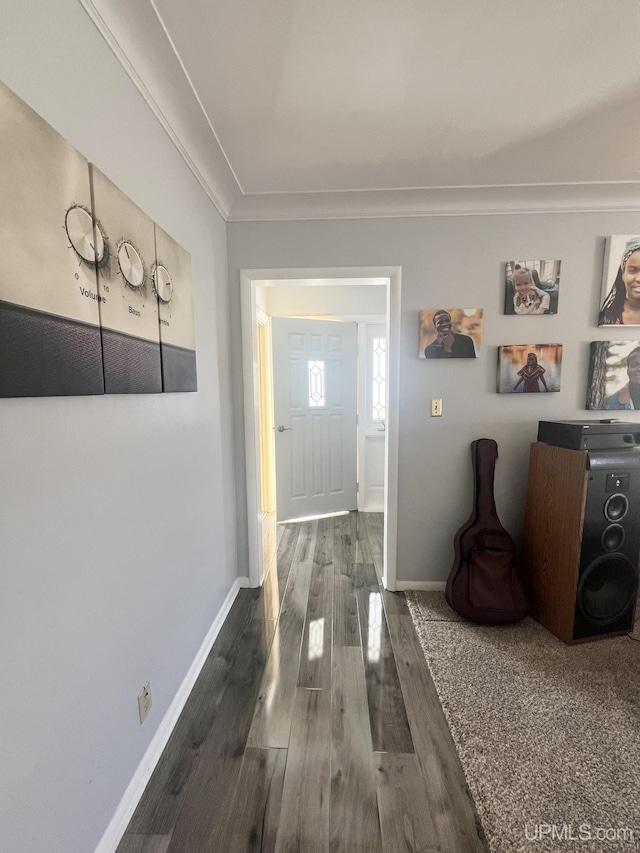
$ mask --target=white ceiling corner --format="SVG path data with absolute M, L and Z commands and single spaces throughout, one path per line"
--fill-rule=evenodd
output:
M 640 209 L 640 53 L 631 49 L 632 35 L 640 24 L 638 0 L 616 0 L 603 6 L 600 0 L 492 0 L 490 6 L 471 0 L 329 0 L 194 0 L 80 0 L 223 216 L 230 221 L 325 218 L 483 214 Z
M 151 3 L 122 0 L 79 0 L 86 11 L 199 182 L 222 216 L 227 219 L 234 203 L 241 194 L 239 186 L 181 63 Z

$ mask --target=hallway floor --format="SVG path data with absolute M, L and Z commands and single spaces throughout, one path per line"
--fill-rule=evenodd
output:
M 403 596 L 382 591 L 378 579 L 382 558 L 383 518 L 380 513 L 352 514 L 280 526 L 277 562 L 260 590 L 241 590 L 210 653 L 165 750 L 116 853 L 240 853 L 244 851 L 273 851 L 277 853 L 377 853 L 482 853 L 485 848 L 458 759 Z

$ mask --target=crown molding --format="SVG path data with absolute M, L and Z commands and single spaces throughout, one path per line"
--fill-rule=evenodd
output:
M 233 204 L 242 193 L 208 118 L 204 111 L 162 22 L 151 3 L 132 3 L 127 0 L 78 0 L 88 15 L 204 190 L 225 221 Z
M 640 181 L 619 183 L 514 185 L 466 187 L 444 187 L 417 189 L 285 194 L 246 194 L 239 196 L 229 212 L 228 221 L 296 220 L 349 218 L 382 218 L 405 217 L 520 214 L 608 212 L 640 212 Z
M 189 168 L 224 219 L 231 222 L 446 216 L 606 212 L 640 212 L 640 181 L 619 182 L 536 184 L 287 193 L 243 193 L 174 45 L 169 36 L 153 2 L 133 3 L 128 0 L 78 0 L 81 4 L 164 129 Z

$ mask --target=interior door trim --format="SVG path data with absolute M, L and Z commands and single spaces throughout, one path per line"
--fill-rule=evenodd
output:
M 262 513 L 260 489 L 260 457 L 258 411 L 257 337 L 256 325 L 257 307 L 256 293 L 257 287 L 285 280 L 300 280 L 301 286 L 314 284 L 320 279 L 345 279 L 388 278 L 387 295 L 388 381 L 388 412 L 385 460 L 386 478 L 384 556 L 383 581 L 385 588 L 396 591 L 397 563 L 398 444 L 399 410 L 400 295 L 401 287 L 401 266 L 385 266 L 381 267 L 280 269 L 240 269 L 245 459 L 246 475 L 249 576 L 251 586 L 256 587 L 262 583 Z

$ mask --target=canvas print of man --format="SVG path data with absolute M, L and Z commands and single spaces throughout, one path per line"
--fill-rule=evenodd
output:
M 640 410 L 640 341 L 617 341 L 613 342 L 597 341 L 592 343 L 587 398 L 587 408 L 612 411 Z
M 561 260 L 532 260 L 530 261 L 506 261 L 505 266 L 505 314 L 518 315 L 531 315 L 554 314 L 558 312 L 558 304 L 560 280 Z
M 599 326 L 617 325 L 640 326 L 640 236 L 626 235 L 614 235 L 606 239 L 603 271 L 602 294 L 602 302 L 598 322 Z
M 425 309 L 420 312 L 419 357 L 430 359 L 477 358 L 480 352 L 482 335 L 483 309 L 440 308 L 442 309 Z
M 560 391 L 560 385 L 563 348 L 561 344 L 526 344 L 524 345 L 506 345 L 498 348 L 498 393 L 544 393 Z

